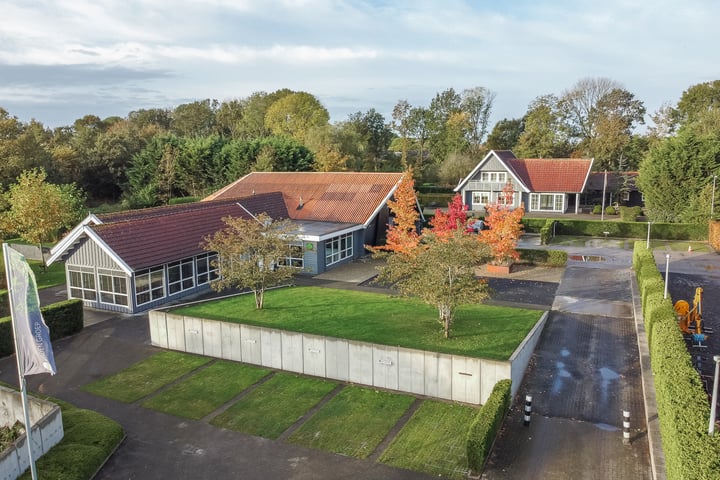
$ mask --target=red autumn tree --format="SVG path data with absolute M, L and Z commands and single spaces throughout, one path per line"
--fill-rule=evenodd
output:
M 445 239 L 453 235 L 454 232 L 460 229 L 466 232 L 468 219 L 467 214 L 468 206 L 463 204 L 462 199 L 460 194 L 456 194 L 448 205 L 447 212 L 437 209 L 433 218 L 430 222 L 433 231 L 439 239 Z
M 512 208 L 514 192 L 512 184 L 508 182 L 503 188 L 503 192 L 498 202 L 486 206 L 486 215 L 484 221 L 489 228 L 480 232 L 479 239 L 490 247 L 494 264 L 503 265 L 508 265 L 514 260 L 518 260 L 520 256 L 516 249 L 518 240 L 522 234 L 523 228 L 521 221 L 524 214 L 524 207 Z
M 407 254 L 413 251 L 419 242 L 419 235 L 417 231 L 417 223 L 419 219 L 419 215 L 414 187 L 414 181 L 412 168 L 409 168 L 404 174 L 397 189 L 394 194 L 393 198 L 387 202 L 394 218 L 393 222 L 388 226 L 385 245 L 380 247 L 375 247 L 374 250 L 383 250 Z

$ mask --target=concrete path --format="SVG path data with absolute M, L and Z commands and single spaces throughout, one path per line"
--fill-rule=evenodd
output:
M 599 246 L 597 251 L 584 251 L 582 256 L 594 255 L 602 258 L 591 261 L 581 258 L 570 261 L 557 293 L 550 316 L 525 377 L 483 475 L 483 479 L 518 479 L 531 478 L 554 479 L 648 479 L 652 478 L 637 341 L 633 317 L 629 256 L 620 251 L 612 251 Z M 631 411 L 631 443 L 624 446 L 622 435 L 622 410 Z M 523 426 L 525 395 L 532 395 L 532 413 L 530 426 Z

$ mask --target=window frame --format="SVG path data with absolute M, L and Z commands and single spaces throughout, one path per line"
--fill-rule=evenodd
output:
M 325 265 L 330 266 L 340 262 L 348 258 L 352 258 L 354 249 L 353 244 L 353 232 L 348 233 L 333 237 L 325 241 Z

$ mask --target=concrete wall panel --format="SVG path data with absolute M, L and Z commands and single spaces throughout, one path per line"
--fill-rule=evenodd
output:
M 240 324 L 225 322 L 219 322 L 221 325 L 221 346 L 222 354 L 221 358 L 234 361 L 242 361 L 242 355 L 241 332 Z
M 445 399 L 452 399 L 452 355 L 438 354 L 438 392 L 437 397 Z
M 203 340 L 202 319 L 191 317 L 184 317 L 185 333 L 185 340 L 186 352 L 202 355 L 204 354 Z
M 173 350 L 186 351 L 184 317 L 176 315 L 168 314 L 166 316 L 166 324 L 168 340 L 168 348 Z
M 517 392 L 522 381 L 523 377 L 547 320 L 548 312 L 544 313 L 538 322 L 529 333 L 510 358 L 511 370 L 510 378 L 512 382 L 511 393 L 514 396 Z
M 373 385 L 382 388 L 398 390 L 398 354 L 397 347 L 373 345 Z
M 425 395 L 425 383 L 424 379 L 425 371 L 425 352 L 416 350 L 402 348 L 398 348 L 398 390 L 421 395 Z
M 439 355 L 438 353 L 432 352 L 423 352 L 424 362 L 424 390 L 426 395 L 434 397 L 438 397 L 439 390 L 438 381 Z
M 282 369 L 282 336 L 280 330 L 261 328 L 261 365 L 276 369 Z
M 306 374 L 321 377 L 326 377 L 326 364 L 325 337 L 310 335 L 305 334 L 303 337 L 303 372 Z
M 496 383 L 500 380 L 510 378 L 511 371 L 509 362 L 502 362 L 482 359 L 481 389 L 480 387 L 481 393 L 480 403 L 485 403 L 489 397 Z
M 348 341 L 349 365 L 349 381 L 366 385 L 373 385 L 373 349 L 371 344 L 360 342 Z
M 298 373 L 303 373 L 304 368 L 303 335 L 295 332 L 281 332 L 281 360 L 282 370 L 295 372 Z
M 325 365 L 326 377 L 343 381 L 349 381 L 349 348 L 348 341 L 341 339 L 325 338 Z
M 480 401 L 480 393 L 481 361 L 477 359 L 459 356 L 452 356 L 452 400 L 461 402 L 478 404 Z
M 151 340 L 151 344 L 163 348 L 168 348 L 168 342 L 167 327 L 164 312 L 156 311 L 151 311 L 149 314 L 149 325 Z
M 203 333 L 202 337 L 203 343 L 203 353 L 204 355 L 216 358 L 222 358 L 223 354 L 222 353 L 222 322 L 204 319 L 202 322 L 202 327 Z
M 262 365 L 261 344 L 261 329 L 253 326 L 241 325 L 241 340 L 242 362 L 258 365 Z

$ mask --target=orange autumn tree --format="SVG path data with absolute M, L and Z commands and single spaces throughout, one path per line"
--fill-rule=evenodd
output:
M 467 232 L 467 225 L 468 219 L 467 214 L 468 206 L 463 204 L 461 194 L 456 194 L 448 205 L 447 212 L 437 209 L 433 218 L 430 223 L 434 233 L 440 238 L 447 238 L 453 235 L 454 232 L 460 229 Z
M 394 216 L 394 220 L 388 227 L 386 238 L 386 242 L 384 246 L 374 247 L 373 251 L 381 250 L 407 254 L 411 253 L 419 243 L 419 235 L 417 231 L 417 223 L 419 219 L 419 215 L 414 185 L 413 171 L 411 167 L 405 171 L 398 187 L 394 194 L 393 198 L 386 203 Z
M 484 221 L 489 228 L 480 232 L 479 239 L 490 247 L 493 259 L 492 263 L 498 265 L 508 265 L 521 257 L 516 249 L 518 240 L 522 234 L 523 228 L 521 221 L 524 214 L 524 206 L 512 209 L 514 192 L 512 183 L 506 182 L 498 202 L 486 205 L 486 215 Z

